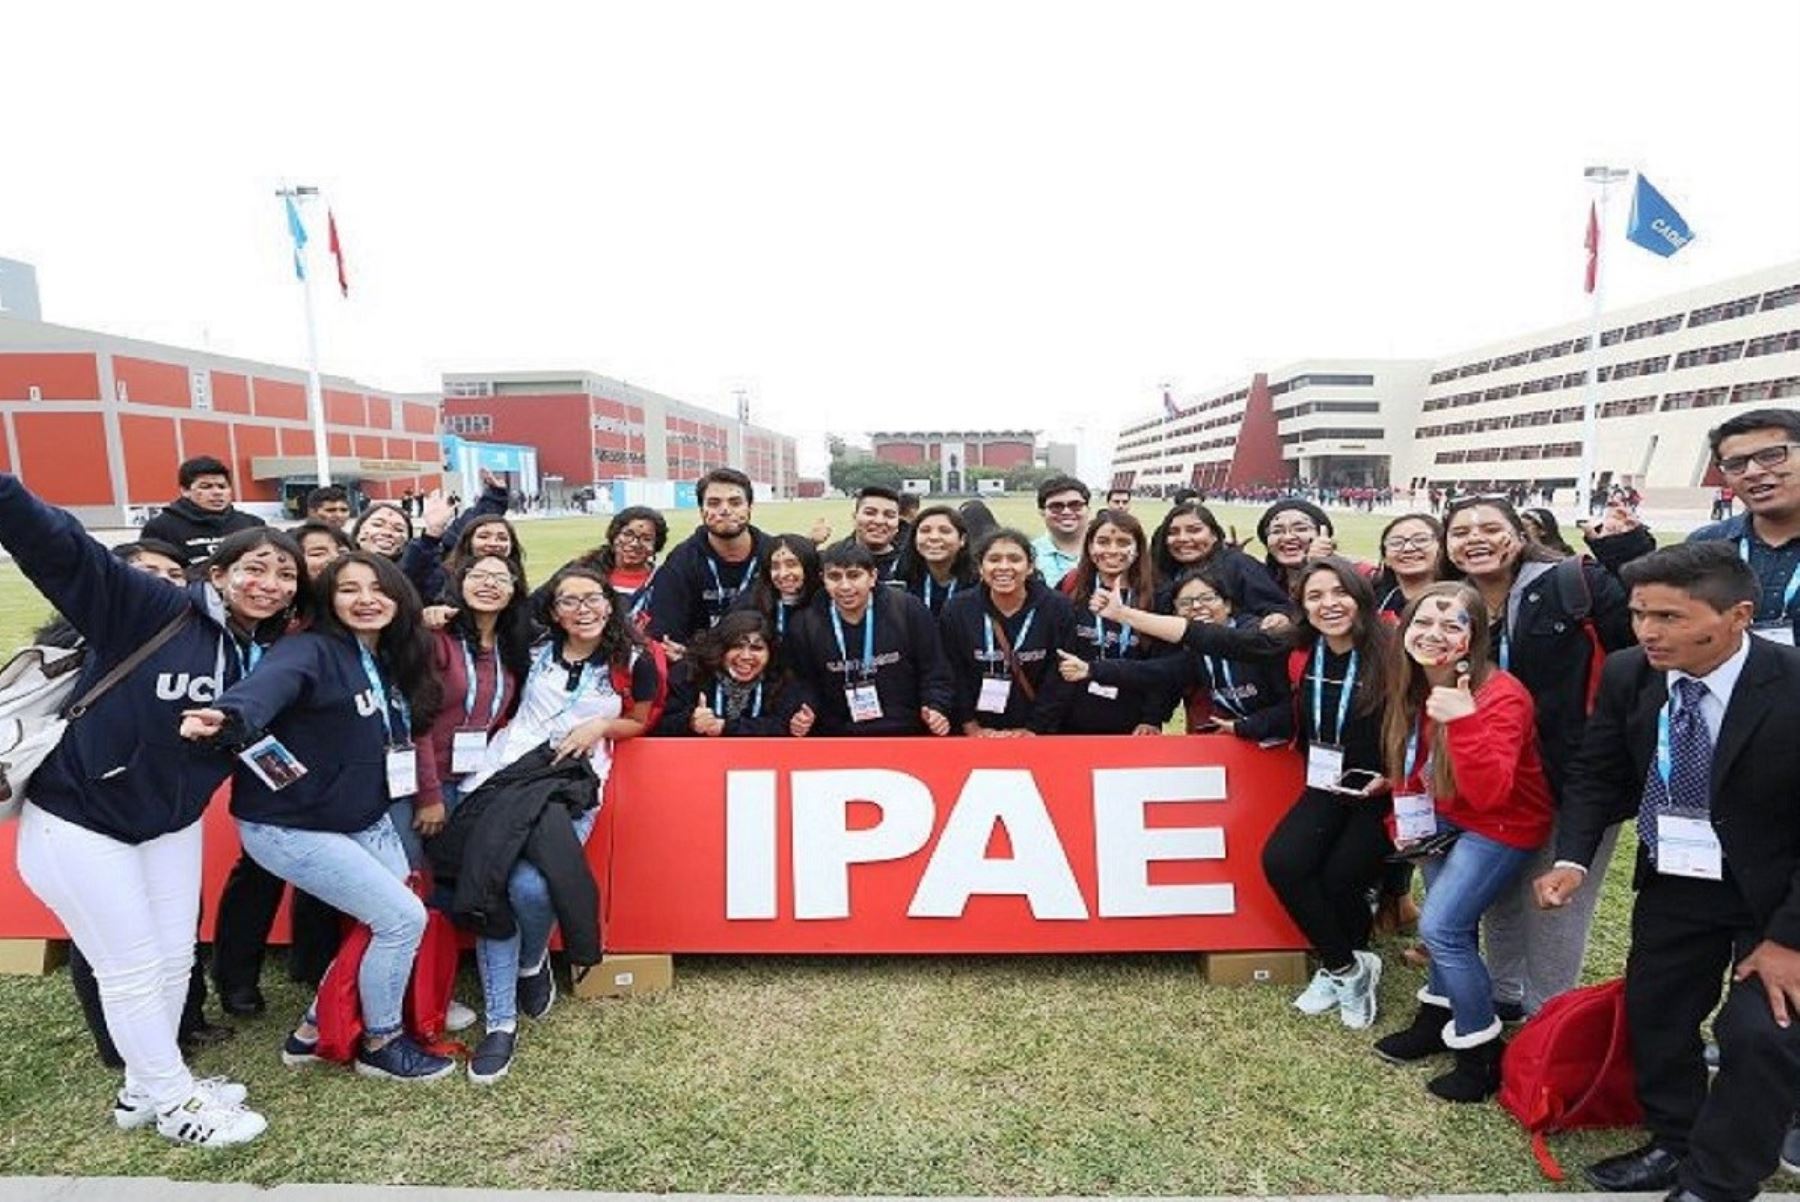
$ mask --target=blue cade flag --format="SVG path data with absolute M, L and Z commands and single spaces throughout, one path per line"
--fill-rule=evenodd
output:
M 294 267 L 297 279 L 305 280 L 303 249 L 307 242 L 307 234 L 292 197 L 283 196 L 288 227 L 293 244 L 293 255 Z
M 1671 256 L 1694 238 L 1685 220 L 1640 172 L 1637 176 L 1627 233 L 1627 239 L 1663 257 Z

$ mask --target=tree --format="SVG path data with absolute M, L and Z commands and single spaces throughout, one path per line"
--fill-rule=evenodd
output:
M 904 476 L 901 466 L 895 464 L 876 460 L 853 461 L 835 458 L 828 468 L 828 478 L 831 485 L 846 494 L 853 495 L 863 488 L 875 486 L 889 488 L 899 492 Z
M 1041 483 L 1056 476 L 1065 474 L 1059 469 L 1029 465 L 1021 465 L 1010 470 L 1006 475 L 1006 484 L 1009 491 L 1033 493 Z

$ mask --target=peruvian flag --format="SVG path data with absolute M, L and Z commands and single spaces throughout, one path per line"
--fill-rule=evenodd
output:
M 1598 259 L 1600 241 L 1600 231 L 1597 215 L 1597 207 L 1591 202 L 1585 245 L 1587 252 L 1587 260 L 1585 274 L 1585 291 L 1590 294 L 1594 293 L 1597 283 Z M 336 245 L 334 232 L 333 237 L 333 249 Z
M 347 299 L 348 293 L 348 285 L 343 252 L 334 213 L 328 210 L 328 249 L 336 261 L 337 277 L 342 295 Z

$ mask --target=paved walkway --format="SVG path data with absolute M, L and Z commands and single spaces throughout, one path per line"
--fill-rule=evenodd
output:
M 461 1189 L 457 1188 L 353 1185 L 283 1185 L 268 1189 L 253 1185 L 176 1182 L 163 1178 L 0 1178 L 0 1202 L 571 1202 L 578 1199 L 587 1202 L 824 1202 L 828 1199 L 758 1195 L 615 1194 L 596 1192 Z M 1586 1193 L 1505 1195 L 1418 1195 L 1415 1202 L 1617 1202 L 1619 1195 Z M 1340 1196 L 1308 1195 L 1305 1202 L 1390 1202 L 1381 1195 Z M 1046 1202 L 1050 1200 L 933 1198 L 925 1199 L 888 1199 L 884 1202 Z M 1763 1193 L 1760 1202 L 1800 1202 L 1800 1193 Z M 1143 1199 L 1109 1199 L 1108 1202 L 1181 1202 L 1170 1198 Z M 1269 1196 L 1263 1202 L 1284 1202 L 1279 1196 Z

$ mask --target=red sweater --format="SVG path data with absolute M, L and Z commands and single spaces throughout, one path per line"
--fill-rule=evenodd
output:
M 1445 821 L 1518 849 L 1536 849 L 1549 839 L 1553 804 L 1539 753 L 1534 704 L 1526 687 L 1508 672 L 1495 670 L 1476 692 L 1477 712 L 1447 725 L 1447 743 L 1458 788 L 1456 797 L 1435 799 L 1435 811 Z M 1421 716 L 1419 737 L 1423 746 L 1430 746 L 1436 724 Z M 1403 791 L 1428 791 L 1421 764 Z
M 461 640 L 447 628 L 431 632 L 433 663 L 443 687 L 443 705 L 427 739 L 414 740 L 420 751 L 419 791 L 415 806 L 438 804 L 442 801 L 441 781 L 456 779 L 451 770 L 454 731 L 464 726 L 467 674 Z M 469 726 L 487 726 L 490 737 L 506 724 L 508 712 L 520 682 L 505 674 L 498 716 L 490 726 L 488 719 L 493 701 L 497 674 L 502 674 L 495 650 L 481 650 L 474 657 L 477 686 Z

